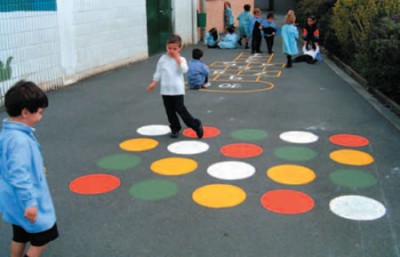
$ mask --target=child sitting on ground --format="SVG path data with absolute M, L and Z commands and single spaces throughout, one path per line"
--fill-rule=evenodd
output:
M 209 30 L 209 31 L 206 35 L 206 39 L 205 39 L 207 47 L 210 48 L 217 48 L 218 45 L 217 45 L 220 40 L 220 38 L 217 29 L 214 27 Z
M 227 32 L 229 32 L 225 35 L 224 40 L 218 43 L 218 48 L 225 49 L 235 49 L 237 46 L 238 39 L 238 35 L 235 32 L 235 30 L 233 26 L 229 26 L 227 29 Z
M 211 85 L 208 81 L 209 69 L 207 65 L 203 63 L 202 58 L 203 60 L 203 50 L 197 48 L 192 50 L 192 59 L 189 63 L 188 78 L 189 88 L 197 90 L 197 89 L 209 87 Z

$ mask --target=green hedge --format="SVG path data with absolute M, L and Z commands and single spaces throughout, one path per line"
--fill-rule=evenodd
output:
M 359 0 L 355 1 L 347 0 L 299 0 L 297 4 L 296 13 L 300 27 L 306 20 L 307 16 L 314 15 L 319 18 L 319 26 L 321 37 L 321 44 L 331 53 L 337 56 L 365 78 L 368 82 L 370 87 L 374 87 L 393 100 L 400 105 L 400 23 L 399 19 L 400 7 L 400 0 Z

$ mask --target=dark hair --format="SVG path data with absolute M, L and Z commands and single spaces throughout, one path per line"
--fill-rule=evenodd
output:
M 251 7 L 249 4 L 245 4 L 244 7 L 245 12 L 246 11 L 250 11 Z
M 29 81 L 24 81 L 22 80 L 18 82 L 8 90 L 5 96 L 5 105 L 6 111 L 10 117 L 16 117 L 21 115 L 23 109 L 26 108 L 28 109 L 30 113 L 36 113 L 39 108 L 46 108 L 48 105 L 48 99 L 44 92 L 34 83 Z
M 195 48 L 194 50 L 193 48 L 192 54 L 192 58 L 196 60 L 198 60 L 203 57 L 203 51 L 201 49 Z
M 182 46 L 182 40 L 180 36 L 176 34 L 172 34 L 167 40 L 167 44 L 179 44 L 177 45 Z
M 227 27 L 227 32 L 231 34 L 235 32 L 235 27 L 232 25 L 231 25 Z
M 210 35 L 212 35 L 213 38 L 216 42 L 218 39 L 218 32 L 216 28 L 214 27 L 210 29 L 209 31 Z
M 267 19 L 274 18 L 274 13 L 271 12 L 267 14 Z

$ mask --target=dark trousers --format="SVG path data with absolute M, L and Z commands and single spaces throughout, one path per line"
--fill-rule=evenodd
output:
M 317 60 L 315 60 L 309 55 L 301 55 L 299 56 L 298 56 L 292 61 L 297 62 L 306 62 L 310 64 L 313 64 L 317 62 Z
M 184 95 L 172 95 L 174 96 L 166 95 L 162 95 L 164 105 L 172 133 L 176 133 L 180 131 L 182 127 L 181 128 L 180 122 L 178 116 L 179 115 L 187 127 L 191 128 L 196 130 L 200 124 L 200 121 L 192 116 L 184 105 Z
M 274 36 L 266 36 L 264 37 L 266 42 L 268 53 L 271 54 L 272 52 L 272 50 L 274 42 Z
M 255 32 L 257 33 L 253 33 L 252 37 L 251 46 L 252 53 L 258 53 L 262 52 L 260 50 L 262 38 L 259 31 Z

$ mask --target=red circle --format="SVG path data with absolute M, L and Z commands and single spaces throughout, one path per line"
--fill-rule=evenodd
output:
M 220 130 L 218 128 L 206 126 L 203 126 L 203 132 L 204 130 L 203 138 L 209 138 L 218 136 L 220 134 Z M 188 128 L 183 131 L 183 135 L 190 138 L 197 138 L 197 134 L 196 133 L 193 129 L 189 128 Z
M 221 153 L 226 156 L 230 157 L 239 158 L 249 158 L 257 156 L 261 154 L 262 154 L 263 150 L 260 146 L 254 144 L 242 143 L 233 143 L 235 144 L 230 144 L 222 147 L 221 149 Z
M 119 187 L 120 183 L 120 179 L 114 176 L 106 174 L 93 174 L 79 177 L 75 179 L 71 182 L 69 186 L 70 190 L 74 192 L 79 194 L 90 195 L 100 194 L 108 192 L 113 190 Z
M 339 135 L 334 135 L 329 138 L 330 142 L 341 146 L 354 147 L 360 147 L 365 146 L 369 144 L 369 140 L 366 138 L 361 136 L 349 134 L 337 134 Z
M 261 203 L 264 208 L 273 212 L 284 214 L 297 214 L 304 213 L 311 210 L 314 206 L 314 200 L 309 196 L 305 193 L 293 190 L 273 190 L 264 194 L 261 198 Z

